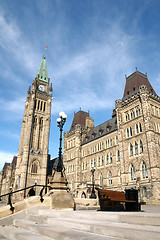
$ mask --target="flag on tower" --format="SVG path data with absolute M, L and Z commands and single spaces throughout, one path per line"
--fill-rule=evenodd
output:
M 45 51 L 48 47 L 49 46 L 45 46 Z

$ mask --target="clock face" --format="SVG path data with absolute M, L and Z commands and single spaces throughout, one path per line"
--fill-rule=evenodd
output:
M 40 91 L 45 91 L 45 86 L 43 85 L 39 85 L 38 88 Z

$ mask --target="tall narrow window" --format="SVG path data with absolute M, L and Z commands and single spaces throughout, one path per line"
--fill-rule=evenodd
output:
M 143 144 L 141 140 L 140 141 L 140 151 L 142 154 L 143 150 Z
M 102 155 L 102 165 L 104 165 L 104 159 Z
M 110 163 L 112 163 L 112 153 L 110 153 Z
M 127 127 L 127 137 L 129 137 L 129 129 Z
M 137 135 L 139 132 L 139 128 L 137 123 L 136 125 L 136 129 Z
M 130 126 L 130 136 L 132 136 L 132 128 Z
M 46 102 L 44 102 L 43 110 L 45 113 Z
M 110 146 L 112 146 L 112 139 L 110 139 Z
M 98 166 L 100 166 L 100 156 L 98 159 Z
M 38 100 L 38 103 L 37 110 L 39 110 L 40 104 L 40 100 Z
M 94 167 L 96 167 L 96 159 L 94 159 Z
M 91 168 L 93 168 L 93 160 L 91 160 Z
M 40 109 L 42 112 L 43 102 L 43 101 L 41 101 Z
M 135 144 L 135 154 L 138 154 L 138 145 L 136 141 Z
M 99 180 L 100 187 L 101 185 L 103 188 L 103 175 L 100 175 Z
M 107 165 L 109 162 L 109 157 L 107 153 Z
M 109 185 L 113 184 L 112 183 L 112 174 L 113 173 L 109 172 Z
M 118 161 L 120 161 L 120 151 L 118 149 L 117 156 Z
M 131 170 L 131 180 L 135 180 L 136 178 L 135 168 L 132 163 Z
M 140 122 L 139 125 L 140 132 L 142 132 L 142 126 Z
M 130 144 L 130 155 L 133 156 L 133 146 L 134 145 Z
M 143 160 L 142 169 L 142 174 L 143 178 L 148 178 L 148 174 L 147 167 L 144 161 Z
M 36 174 L 38 170 L 38 167 L 36 163 L 34 161 L 32 164 L 31 173 L 35 173 Z

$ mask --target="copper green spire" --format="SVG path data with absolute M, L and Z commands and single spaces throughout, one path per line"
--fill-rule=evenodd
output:
M 46 62 L 46 58 L 44 55 L 42 58 L 41 64 L 38 71 L 37 75 L 39 75 L 39 80 L 44 81 L 42 82 L 47 82 L 48 84 L 48 76 Z

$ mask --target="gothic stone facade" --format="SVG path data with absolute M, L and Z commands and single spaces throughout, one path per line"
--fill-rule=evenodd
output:
M 17 159 L 16 162 L 16 167 L 12 173 L 12 165 L 5 167 L 1 173 L 0 177 L 1 187 L 0 191 L 2 195 L 9 192 L 9 187 L 12 186 L 14 190 L 27 187 L 35 184 L 35 179 L 38 184 L 46 185 L 47 177 L 47 164 L 49 159 L 48 150 L 49 138 L 50 124 L 51 108 L 52 86 L 48 77 L 46 63 L 46 58 L 43 56 L 41 64 L 36 77 L 28 91 L 27 96 L 24 113 L 22 124 L 20 140 Z M 30 195 L 27 189 L 25 195 Z M 35 189 L 31 189 L 32 195 Z M 10 176 L 14 174 L 12 178 Z
M 79 197 L 89 197 L 91 192 L 92 177 L 91 176 L 91 168 L 95 167 L 95 185 L 102 188 L 122 191 L 129 188 L 136 188 L 139 192 L 139 199 L 149 204 L 160 204 L 160 99 L 152 87 L 146 75 L 137 71 L 125 79 L 126 83 L 123 98 L 115 101 L 115 107 L 111 119 L 95 127 L 93 119 L 86 112 L 80 111 L 75 114 L 70 131 L 64 133 L 64 152 L 63 156 L 66 173 L 70 188 L 74 196 Z

